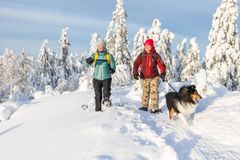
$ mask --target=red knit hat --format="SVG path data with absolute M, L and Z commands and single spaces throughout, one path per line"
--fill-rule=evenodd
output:
M 150 45 L 153 49 L 154 47 L 154 43 L 153 39 L 147 39 L 144 44 L 144 47 L 146 45 Z

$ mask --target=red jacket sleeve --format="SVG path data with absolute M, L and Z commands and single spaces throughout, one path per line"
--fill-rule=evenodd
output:
M 166 74 L 166 67 L 164 63 L 159 54 L 158 53 L 157 62 L 158 68 L 160 69 L 161 73 L 162 74 Z
M 138 74 L 138 69 L 142 62 L 142 54 L 139 54 L 134 62 L 133 69 L 133 74 L 134 76 L 137 72 Z

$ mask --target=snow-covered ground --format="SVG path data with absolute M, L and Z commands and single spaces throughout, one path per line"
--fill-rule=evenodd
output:
M 163 96 L 168 89 L 165 84 L 161 86 L 160 104 L 164 113 L 152 114 L 138 110 L 140 103 L 140 93 L 131 91 L 131 87 L 113 89 L 112 95 L 113 107 L 109 108 L 102 112 L 94 112 L 94 94 L 92 90 L 86 91 L 77 91 L 60 95 L 50 96 L 38 95 L 35 99 L 24 104 L 11 116 L 10 120 L 1 122 L 0 125 L 0 159 L 3 160 L 98 160 L 186 160 L 190 159 L 199 160 L 240 160 L 240 130 L 239 126 L 240 122 L 240 92 L 229 92 L 221 88 L 216 88 L 208 90 L 208 94 L 204 95 L 204 99 L 201 100 L 194 118 L 189 126 L 184 125 L 177 118 L 172 124 L 168 120 L 168 115 Z M 84 103 L 90 107 L 85 110 L 81 107 Z M 12 109 L 16 111 L 16 107 Z

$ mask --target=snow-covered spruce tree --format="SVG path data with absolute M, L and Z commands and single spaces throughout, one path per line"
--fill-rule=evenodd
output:
M 201 63 L 201 68 L 205 70 L 206 70 L 206 64 L 205 57 L 203 57 Z
M 237 77 L 239 70 L 238 68 L 239 64 L 238 60 L 239 58 L 239 37 L 237 27 L 238 9 L 237 0 L 222 0 L 221 4 L 213 16 L 212 27 L 209 33 L 209 42 L 206 53 L 206 67 L 208 76 L 208 80 L 213 83 L 220 83 L 226 87 L 231 90 L 236 90 L 239 84 L 239 80 Z
M 48 76 L 48 71 L 50 67 L 49 59 L 48 46 L 48 40 L 46 40 L 48 39 L 44 40 L 39 52 L 38 59 L 39 63 L 42 65 L 43 69 L 43 76 L 46 77 Z
M 172 41 L 174 37 L 174 34 L 170 32 L 166 29 L 164 29 L 161 33 L 160 39 L 159 43 L 160 41 L 160 46 L 157 46 L 157 48 L 160 48 L 160 52 L 158 53 L 160 53 L 163 60 L 166 66 L 166 80 L 168 81 L 172 81 L 173 75 L 173 69 L 172 62 L 171 47 Z
M 38 57 L 38 61 L 41 66 L 40 65 L 40 70 L 41 70 L 45 85 L 51 85 L 53 89 L 54 88 L 56 87 L 56 78 L 55 80 L 56 74 L 54 68 L 55 68 L 54 64 L 55 64 L 53 59 L 53 55 L 52 51 L 48 48 L 48 40 L 44 40 L 41 48 L 40 49 L 39 55 Z
M 113 17 L 108 28 L 107 34 L 106 35 L 107 49 L 111 54 L 112 52 L 114 59 L 115 57 L 116 65 L 116 71 L 112 78 L 113 78 L 113 84 L 116 85 L 120 86 L 129 85 L 131 82 L 131 55 L 129 51 L 128 41 L 128 37 L 126 21 L 127 15 L 124 8 L 124 4 L 123 0 L 117 0 L 117 3 L 115 11 L 113 13 Z
M 182 72 L 183 68 L 185 68 L 185 64 L 184 64 L 186 57 L 186 45 L 187 39 L 183 39 L 181 43 L 177 45 L 177 50 L 174 56 L 173 57 L 173 61 L 172 59 L 173 65 L 173 80 L 177 82 L 181 82 L 181 76 L 180 76 Z
M 94 53 L 96 52 L 97 48 L 97 43 L 100 38 L 100 37 L 97 33 L 93 33 L 91 39 L 89 52 L 89 56 L 90 56 Z
M 59 41 L 61 45 L 60 49 L 61 49 L 60 55 L 60 59 L 59 66 L 61 66 L 62 69 L 58 68 L 58 74 L 60 71 L 60 77 L 62 77 L 62 75 L 65 79 L 69 79 L 68 78 L 71 74 L 71 72 L 70 67 L 69 67 L 67 62 L 69 54 L 69 50 L 68 46 L 70 46 L 70 44 L 68 38 L 68 32 L 69 28 L 67 27 L 62 30 L 62 32 L 61 37 Z
M 93 33 L 95 34 L 92 34 L 92 38 L 90 44 L 89 57 L 94 53 L 97 51 L 97 43 L 100 38 L 101 40 L 101 38 L 97 33 Z M 88 69 L 87 70 L 87 76 L 89 77 L 90 83 L 91 81 L 92 75 L 94 71 L 94 66 L 90 65 Z
M 160 26 L 161 28 L 161 23 L 159 19 L 154 19 L 152 23 L 152 27 L 149 29 L 148 34 L 148 38 L 150 38 L 154 40 L 155 48 L 158 53 L 160 53 L 161 49 L 160 47 L 161 43 L 160 41 L 161 35 L 161 31 Z
M 145 42 L 147 38 L 146 29 L 142 27 L 143 28 L 140 28 L 136 35 L 135 35 L 133 44 L 132 57 L 133 62 L 139 54 L 143 52 L 144 48 L 144 42 Z
M 61 44 L 61 51 L 60 58 L 56 71 L 57 79 L 58 81 L 56 89 L 59 93 L 63 93 L 65 91 L 73 91 L 77 89 L 79 85 L 79 74 L 74 73 L 73 71 L 75 67 L 71 66 L 70 63 L 69 53 L 68 46 L 70 46 L 70 44 L 68 38 L 68 28 L 64 28 L 62 31 L 62 33 L 61 37 L 59 41 Z M 71 63 L 72 65 L 75 63 Z M 72 60 L 71 62 L 73 62 Z
M 44 91 L 46 86 L 45 79 L 45 77 L 43 77 L 42 67 L 41 63 L 40 65 L 37 61 L 33 61 L 35 62 L 34 64 L 34 68 L 31 73 L 29 79 L 29 85 L 33 87 L 34 88 L 34 92 L 39 91 Z M 52 89 L 52 86 L 51 87 Z
M 200 57 L 200 52 L 197 42 L 196 44 L 196 39 L 195 37 L 191 39 L 190 38 L 189 49 L 187 55 L 186 61 L 186 65 L 183 69 L 181 75 L 181 80 L 183 81 L 187 81 L 193 78 L 194 78 L 195 74 L 198 73 L 201 68 Z
M 84 54 L 80 54 L 76 53 L 74 54 L 70 54 L 69 59 L 69 64 L 71 67 L 72 72 L 75 74 L 79 74 L 79 76 L 85 75 L 86 73 L 86 69 L 84 65 L 84 64 L 86 57 Z
M 114 53 L 115 39 L 115 34 L 114 30 L 115 26 L 115 22 L 113 18 L 111 22 L 110 20 L 109 26 L 108 26 L 105 39 L 106 43 L 106 47 L 108 51 L 108 52 L 113 53 Z M 113 15 L 114 17 L 114 14 Z
M 237 68 L 237 79 L 238 85 L 237 90 L 240 90 L 240 55 L 236 62 Z

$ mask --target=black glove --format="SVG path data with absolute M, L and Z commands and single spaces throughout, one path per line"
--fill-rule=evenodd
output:
M 160 77 L 164 83 L 166 80 L 165 78 L 166 74 L 164 73 L 163 72 L 160 76 Z
M 86 59 L 86 63 L 88 64 L 92 64 L 93 63 L 93 59 L 90 57 Z
M 110 69 L 110 73 L 113 74 L 115 73 L 115 70 L 111 68 Z
M 139 74 L 137 72 L 134 76 L 134 79 L 137 80 L 139 79 Z

